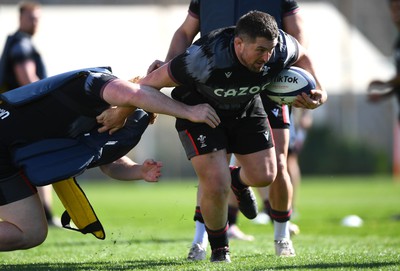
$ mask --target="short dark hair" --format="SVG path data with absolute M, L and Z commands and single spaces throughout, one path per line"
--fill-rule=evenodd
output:
M 39 2 L 33 1 L 24 1 L 19 4 L 19 13 L 20 15 L 26 11 L 27 10 L 33 10 L 41 7 L 41 4 Z
M 278 26 L 274 17 L 267 13 L 259 11 L 250 11 L 241 17 L 238 21 L 235 30 L 235 36 L 246 36 L 254 41 L 258 37 L 263 37 L 271 41 L 277 38 L 279 34 Z

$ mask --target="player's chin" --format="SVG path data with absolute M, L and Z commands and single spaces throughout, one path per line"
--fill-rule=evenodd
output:
M 252 71 L 257 72 L 262 72 L 263 70 L 264 65 L 265 63 L 263 62 L 261 63 L 257 63 L 253 65 L 253 67 Z

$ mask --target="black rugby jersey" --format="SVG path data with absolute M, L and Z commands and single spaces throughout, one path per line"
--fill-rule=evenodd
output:
M 257 10 L 266 12 L 273 16 L 277 22 L 279 28 L 282 28 L 282 19 L 287 16 L 297 13 L 300 8 L 295 0 L 220 0 L 216 1 L 210 0 L 191 0 L 189 7 L 189 13 L 194 17 L 200 19 L 200 32 L 202 36 L 216 29 L 235 25 L 241 16 L 252 10 Z
M 44 63 L 40 54 L 35 47 L 32 41 L 32 36 L 26 33 L 18 31 L 12 35 L 8 36 L 2 57 L 2 65 L 4 65 L 1 70 L 5 74 L 2 74 L 5 86 L 9 90 L 20 87 L 16 75 L 14 71 L 14 66 L 19 63 L 29 60 L 33 60 L 35 64 L 36 70 L 36 74 L 39 79 L 43 79 L 47 77 L 46 69 Z
M 236 56 L 234 49 L 234 27 L 227 27 L 229 28 L 218 29 L 199 39 L 182 54 L 171 60 L 169 67 L 169 71 L 172 78 L 180 85 L 184 86 L 186 92 L 191 91 L 196 91 L 202 95 L 207 102 L 217 109 L 237 112 L 244 109 L 252 100 L 257 95 L 270 83 L 271 79 L 279 73 L 282 69 L 291 65 L 298 59 L 298 50 L 297 41 L 290 35 L 280 30 L 278 42 L 270 59 L 265 65 L 261 72 L 252 72 L 240 63 Z
M 10 91 L 3 95 L 13 95 L 13 93 L 20 93 L 20 97 L 26 97 L 26 101 L 14 104 L 8 102 L 4 99 L 0 104 L 0 140 L 2 144 L 13 142 L 31 142 L 45 138 L 55 138 L 76 137 L 91 130 L 92 129 L 99 126 L 95 117 L 110 106 L 101 96 L 101 92 L 106 83 L 116 78 L 108 70 L 101 68 L 92 68 L 73 71 L 50 77 Z M 39 93 L 43 91 L 49 90 L 49 92 L 41 95 Z M 3 112 L 3 117 L 1 117 L 1 112 Z

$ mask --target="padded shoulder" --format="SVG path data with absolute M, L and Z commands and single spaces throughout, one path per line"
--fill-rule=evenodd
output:
M 55 90 L 66 83 L 73 79 L 83 75 L 86 75 L 92 72 L 96 72 L 107 73 L 111 74 L 111 67 L 96 67 L 94 68 L 89 68 L 76 70 L 72 71 L 49 77 L 27 85 L 20 87 L 4 93 L 0 95 L 0 99 L 6 102 L 15 106 L 22 105 L 35 100 Z

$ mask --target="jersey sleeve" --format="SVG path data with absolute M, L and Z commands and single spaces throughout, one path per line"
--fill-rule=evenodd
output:
M 189 7 L 188 13 L 192 16 L 198 19 L 200 18 L 200 5 L 199 1 L 201 0 L 191 0 Z
M 172 59 L 169 65 L 169 73 L 171 77 L 174 81 L 180 85 L 192 85 L 198 82 L 202 83 L 206 82 L 210 75 L 210 70 L 212 70 L 210 66 L 210 60 L 204 52 L 203 53 L 202 47 L 196 44 L 192 44 L 186 51 L 186 52 Z
M 300 8 L 298 4 L 295 0 L 282 0 L 282 17 L 285 17 L 290 16 L 297 13 L 298 12 Z
M 23 38 L 17 42 L 10 48 L 10 52 L 9 56 L 13 64 L 14 63 L 19 63 L 33 58 L 34 50 L 32 42 L 27 38 Z
M 285 67 L 293 65 L 297 60 L 299 57 L 299 50 L 298 43 L 296 39 L 290 35 L 280 30 L 281 34 L 281 40 L 282 38 L 281 46 L 283 51 L 287 50 L 286 51 L 286 56 L 284 61 L 284 65 Z

